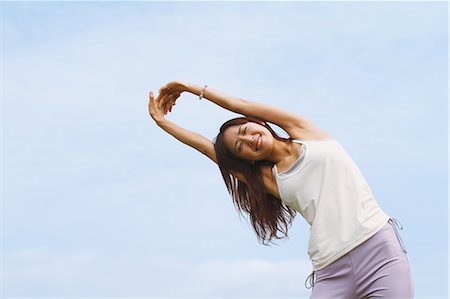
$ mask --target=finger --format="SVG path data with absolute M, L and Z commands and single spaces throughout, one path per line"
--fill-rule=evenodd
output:
M 165 111 L 169 110 L 170 107 L 172 107 L 174 102 L 176 101 L 177 97 L 176 95 L 172 95 L 169 99 L 168 97 L 167 100 L 164 104 Z
M 173 107 L 177 104 L 174 102 L 169 109 L 169 112 L 172 112 Z
M 165 110 L 171 112 L 171 110 L 176 100 L 176 96 L 173 96 L 171 100 L 167 102 L 166 107 L 165 105 Z
M 160 102 L 159 103 L 159 107 L 162 108 L 160 107 L 165 107 L 167 105 L 172 101 L 173 95 L 172 93 L 167 93 L 169 92 L 165 93 L 162 97 Z
M 164 107 L 164 110 L 166 114 L 167 114 L 170 108 L 170 104 L 166 104 Z
M 154 100 L 154 96 L 152 91 L 149 92 L 149 97 L 150 101 L 149 99 L 149 105 L 152 104 L 153 104 Z
M 176 101 L 179 97 L 179 94 L 175 95 L 171 102 L 171 105 L 174 105 Z
M 164 106 L 170 94 L 166 92 L 162 92 L 160 96 L 161 96 L 161 97 L 158 102 L 158 107 L 160 108 Z
M 150 95 L 149 95 L 151 103 L 154 105 L 156 105 L 158 98 L 156 100 L 152 91 L 150 91 Z
M 149 94 L 149 99 L 148 108 L 150 115 L 151 113 L 154 108 L 154 97 L 152 91 L 150 91 Z
M 158 105 L 157 100 L 155 100 L 153 92 L 151 92 L 150 96 L 149 94 L 150 99 L 149 104 L 149 109 L 157 111 L 155 110 L 161 110 L 158 107 Z
M 161 92 L 158 97 L 158 102 L 157 100 L 158 108 L 161 108 L 161 106 L 163 102 L 164 96 L 165 98 L 165 93 Z
M 161 99 L 159 95 L 158 97 L 155 101 L 155 105 L 158 109 L 159 107 L 160 104 L 159 104 L 161 101 Z

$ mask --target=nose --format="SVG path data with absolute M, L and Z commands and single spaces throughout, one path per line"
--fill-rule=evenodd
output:
M 244 136 L 240 136 L 239 135 L 238 140 L 242 142 L 247 143 L 250 145 L 252 145 L 254 140 L 254 136 L 252 135 L 246 135 Z
M 239 139 L 242 143 L 247 144 L 251 147 L 253 147 L 254 142 L 255 138 L 253 135 L 247 135 L 243 136 L 239 136 Z

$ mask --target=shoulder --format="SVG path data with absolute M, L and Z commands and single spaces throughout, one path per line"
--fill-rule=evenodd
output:
M 332 138 L 330 134 L 316 125 L 310 120 L 308 118 L 302 117 L 302 122 L 291 127 L 287 132 L 291 138 L 295 139 L 314 140 L 326 140 Z

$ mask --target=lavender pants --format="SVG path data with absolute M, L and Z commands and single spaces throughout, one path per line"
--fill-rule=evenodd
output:
M 372 237 L 345 255 L 323 269 L 313 272 L 312 277 L 312 283 L 313 287 L 311 299 L 364 299 L 374 298 L 407 299 L 413 298 L 414 294 L 412 277 L 409 260 L 406 254 L 406 251 L 398 231 L 394 225 L 397 225 L 397 220 L 391 218 L 387 224 Z

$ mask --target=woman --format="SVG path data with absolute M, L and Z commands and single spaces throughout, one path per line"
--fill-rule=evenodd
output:
M 308 251 L 314 271 L 309 277 L 313 288 L 311 298 L 341 298 L 345 299 L 378 297 L 387 298 L 413 298 L 413 285 L 409 261 L 397 228 L 397 221 L 384 213 L 377 203 L 370 188 L 359 169 L 338 141 L 304 117 L 267 105 L 225 95 L 211 89 L 177 81 L 173 81 L 160 88 L 158 98 L 150 90 L 149 112 L 156 124 L 180 141 L 196 149 L 218 164 L 227 187 L 238 210 L 248 214 L 259 241 L 265 245 L 273 239 L 287 238 L 288 228 L 298 211 L 311 226 Z M 164 116 L 171 111 L 182 92 L 189 92 L 211 101 L 223 108 L 245 116 L 230 120 L 223 124 L 214 143 L 200 135 L 182 128 L 167 120 Z M 288 133 L 289 138 L 280 138 L 266 122 L 278 125 Z M 276 234 L 282 232 L 281 237 Z

